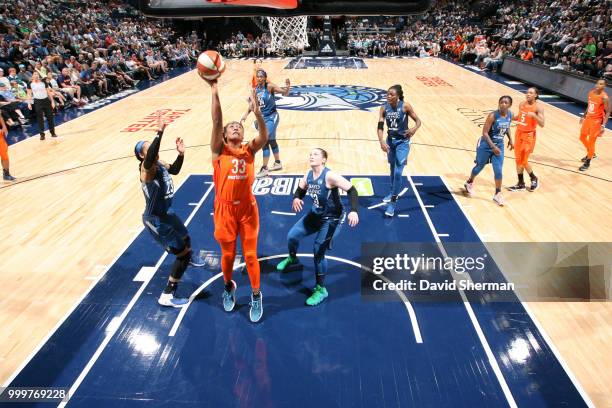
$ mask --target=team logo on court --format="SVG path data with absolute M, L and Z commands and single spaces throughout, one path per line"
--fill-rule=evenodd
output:
M 332 111 L 355 110 L 368 110 L 382 105 L 386 99 L 387 91 L 383 89 L 359 86 L 341 85 L 308 85 L 304 86 L 292 86 L 288 96 L 277 98 L 276 103 L 278 109 L 310 111 Z

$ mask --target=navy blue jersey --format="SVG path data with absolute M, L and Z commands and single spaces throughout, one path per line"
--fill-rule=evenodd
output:
M 500 144 L 503 146 L 505 137 L 508 133 L 510 128 L 512 118 L 512 114 L 509 110 L 506 117 L 502 117 L 498 110 L 494 112 L 494 120 L 488 134 L 492 140 L 494 144 L 499 146 Z
M 406 139 L 406 131 L 408 128 L 408 115 L 403 111 L 404 103 L 403 101 L 398 101 L 397 105 L 395 110 L 387 101 L 384 106 L 385 112 L 385 116 L 386 124 L 388 128 L 388 137 L 399 139 Z
M 264 86 L 256 86 L 256 94 L 262 115 L 265 117 L 267 117 L 276 113 L 276 105 L 274 95 L 274 93 L 268 90 L 268 85 L 264 83 Z
M 343 207 L 340 199 L 338 187 L 328 188 L 325 181 L 328 168 L 324 168 L 324 169 L 317 179 L 314 179 L 312 170 L 307 173 L 307 193 L 313 200 L 312 212 L 323 217 L 327 216 L 338 217 L 343 213 Z
M 161 216 L 166 214 L 171 207 L 174 190 L 172 179 L 166 167 L 161 162 L 157 162 L 157 170 L 154 179 L 148 182 L 142 182 L 142 187 L 146 203 L 145 209 L 143 215 L 150 215 Z

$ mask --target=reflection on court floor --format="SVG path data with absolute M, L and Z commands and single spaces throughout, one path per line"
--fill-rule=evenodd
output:
M 291 212 L 291 199 L 299 176 L 280 176 L 256 181 L 253 188 L 259 204 L 261 223 L 258 253 L 262 264 L 263 322 L 253 325 L 248 318 L 249 285 L 241 260 L 237 259 L 238 307 L 232 315 L 224 312 L 221 305 L 222 279 L 216 261 L 218 246 L 213 237 L 212 213 L 214 193 L 209 175 L 191 175 L 175 194 L 174 208 L 181 219 L 188 220 L 194 248 L 201 248 L 211 267 L 188 269 L 178 293 L 184 296 L 194 294 L 193 302 L 182 311 L 158 307 L 157 298 L 164 286 L 171 263 L 147 233 L 142 230 L 38 352 L 16 376 L 10 385 L 71 387 L 70 407 L 294 407 L 298 406 L 339 407 L 417 407 L 584 406 L 585 401 L 521 302 L 489 303 L 482 297 L 443 303 L 414 303 L 410 299 L 386 302 L 363 302 L 360 293 L 360 254 L 362 242 L 441 242 L 481 242 L 478 236 L 440 177 L 409 177 L 394 219 L 383 218 L 384 206 L 379 205 L 388 188 L 387 176 L 353 176 L 360 187 L 360 223 L 355 229 L 345 226 L 329 254 L 328 299 L 315 309 L 303 305 L 314 281 L 311 238 L 303 241 L 299 250 L 302 265 L 281 274 L 276 271 L 276 263 L 287 254 L 286 234 L 298 217 Z

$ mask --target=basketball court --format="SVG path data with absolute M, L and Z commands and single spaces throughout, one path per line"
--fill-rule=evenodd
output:
M 460 192 L 473 164 L 476 144 L 486 113 L 495 109 L 500 95 L 511 95 L 516 109 L 527 86 L 510 87 L 442 59 L 357 59 L 287 58 L 262 62 L 270 80 L 280 85 L 290 77 L 293 92 L 277 101 L 281 120 L 277 132 L 284 169 L 254 183 L 261 221 L 258 254 L 261 266 L 265 316 L 258 325 L 248 319 L 249 284 L 241 257 L 235 263 L 238 300 L 237 312 L 226 314 L 221 306 L 222 281 L 212 219 L 214 196 L 210 148 L 210 89 L 194 70 L 106 105 L 57 127 L 59 140 L 27 139 L 11 146 L 11 166 L 22 174 L 17 183 L 0 185 L 0 249 L 5 255 L 0 263 L 0 326 L 0 377 L 4 386 L 64 387 L 71 390 L 67 402 L 29 406 L 110 407 L 163 406 L 190 407 L 286 406 L 363 407 L 491 407 L 612 406 L 611 365 L 612 308 L 608 302 L 521 302 L 517 292 L 512 301 L 500 302 L 457 291 L 448 302 L 416 302 L 400 290 L 392 301 L 367 301 L 362 295 L 362 244 L 405 242 L 434 244 L 442 254 L 452 255 L 455 243 L 469 243 L 487 253 L 487 242 L 608 242 L 612 236 L 612 225 L 607 221 L 612 210 L 612 148 L 609 129 L 597 144 L 597 158 L 588 173 L 577 172 L 584 149 L 578 139 L 578 117 L 543 98 L 546 120 L 531 160 L 543 186 L 536 192 L 504 193 L 508 204 L 502 208 L 491 202 L 494 188 L 490 165 L 477 180 L 475 197 L 467 198 Z M 329 151 L 328 166 L 359 185 L 360 223 L 355 229 L 345 225 L 329 253 L 328 298 L 320 307 L 308 308 L 303 303 L 313 285 L 312 238 L 302 241 L 299 252 L 301 265 L 279 274 L 275 266 L 287 253 L 286 234 L 298 218 L 290 207 L 297 180 L 308 170 L 308 153 L 317 146 Z M 194 246 L 208 262 L 205 268 L 189 268 L 178 291 L 191 299 L 184 309 L 161 308 L 156 302 L 168 276 L 171 261 L 140 224 L 143 203 L 133 145 L 154 135 L 153 115 L 160 110 L 171 120 L 159 155 L 165 161 L 175 158 L 174 138 L 183 137 L 187 148 L 183 169 L 175 179 L 174 209 L 189 228 Z M 378 111 L 391 84 L 402 84 L 405 96 L 423 122 L 412 143 L 404 185 L 395 218 L 384 218 L 382 199 L 389 189 L 388 164 L 375 135 Z M 227 69 L 218 82 L 225 121 L 236 120 L 246 111 L 253 61 L 226 59 Z M 513 152 L 506 150 L 504 186 L 516 182 Z M 491 253 L 494 279 L 503 284 L 507 274 Z M 257 133 L 247 120 L 245 139 Z

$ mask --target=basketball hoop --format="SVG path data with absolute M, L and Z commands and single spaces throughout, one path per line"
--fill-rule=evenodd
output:
M 309 46 L 307 34 L 307 16 L 297 16 L 295 17 L 267 17 L 269 24 L 271 35 L 271 48 L 274 50 L 283 50 L 289 48 L 295 48 L 302 50 Z

